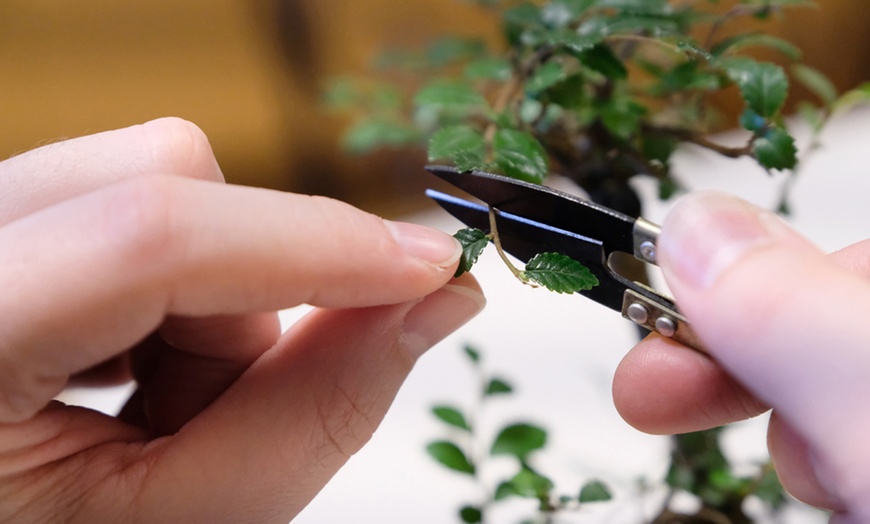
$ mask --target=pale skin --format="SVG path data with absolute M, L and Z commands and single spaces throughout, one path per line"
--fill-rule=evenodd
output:
M 0 522 L 287 522 L 302 509 L 342 464 L 370 438 L 405 376 L 422 352 L 479 312 L 485 301 L 473 278 L 452 279 L 461 248 L 449 235 L 415 225 L 390 223 L 334 200 L 226 185 L 204 134 L 189 122 L 165 118 L 145 125 L 54 144 L 0 163 L 0 310 L 4 317 L 0 348 Z M 140 387 L 118 418 L 51 401 L 68 382 L 102 384 L 128 380 L 132 372 Z M 306 302 L 318 308 L 281 335 L 276 310 Z
M 658 336 L 650 336 L 625 356 L 614 380 L 614 399 L 623 418 L 643 431 L 666 434 L 699 430 L 753 417 L 773 408 L 768 431 L 768 445 L 780 479 L 791 494 L 812 505 L 833 510 L 832 523 L 870 523 L 870 401 L 870 322 L 870 241 L 860 242 L 827 256 L 776 217 L 729 196 L 706 192 L 687 197 L 665 221 L 659 245 L 660 261 L 668 283 L 712 358 Z
M 479 312 L 485 301 L 473 277 L 452 279 L 460 249 L 449 235 L 418 226 L 390 223 L 334 200 L 226 185 L 203 133 L 189 122 L 165 118 L 143 125 L 51 145 L 0 163 L 0 416 L 0 522 L 288 522 L 371 436 L 412 365 L 423 352 Z M 870 337 L 870 241 L 826 256 L 776 218 L 727 196 L 703 194 L 687 197 L 665 223 L 659 248 L 661 265 L 680 306 L 693 323 L 710 357 L 653 335 L 629 352 L 614 379 L 614 399 L 623 417 L 641 430 L 656 433 L 691 431 L 756 416 L 772 407 L 769 446 L 783 483 L 799 499 L 834 510 L 837 524 L 870 522 L 870 462 L 865 439 L 870 433 L 870 355 L 865 346 Z M 140 387 L 117 418 L 51 401 L 69 383 L 100 385 L 128 380 L 135 377 Z M 282 335 L 274 311 L 306 302 L 317 307 Z

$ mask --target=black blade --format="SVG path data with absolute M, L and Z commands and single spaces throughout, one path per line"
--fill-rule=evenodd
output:
M 599 279 L 599 285 L 589 290 L 580 291 L 579 293 L 599 303 L 617 311 L 621 311 L 624 293 L 626 285 L 624 280 L 607 267 L 606 255 L 602 242 L 502 211 L 496 212 L 496 227 L 503 250 L 525 263 L 538 254 L 548 252 L 556 252 L 571 257 L 586 266 Z M 426 194 L 449 213 L 470 227 L 490 232 L 489 212 L 487 207 L 436 191 L 430 190 Z
M 600 205 L 554 189 L 498 175 L 478 171 L 460 172 L 449 166 L 427 166 L 427 170 L 496 209 L 564 230 L 601 241 L 607 254 L 616 251 L 634 253 L 633 230 L 635 219 Z

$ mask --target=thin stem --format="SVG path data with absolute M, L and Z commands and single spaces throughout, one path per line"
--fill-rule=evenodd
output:
M 499 256 L 514 276 L 524 284 L 529 284 L 529 281 L 525 274 L 525 272 L 514 266 L 504 251 L 498 234 L 495 215 L 496 210 L 490 206 L 489 211 L 490 234 Z
M 743 146 L 732 147 L 723 145 L 713 141 L 704 135 L 684 128 L 657 126 L 644 126 L 644 132 L 654 134 L 662 134 L 671 136 L 681 141 L 692 143 L 713 151 L 723 156 L 730 158 L 738 158 L 751 155 L 752 151 L 753 140 L 751 139 Z
M 659 39 L 637 34 L 619 34 L 605 37 L 605 41 L 622 41 L 633 42 L 656 45 L 675 54 L 685 55 L 684 51 L 676 45 L 664 41 Z

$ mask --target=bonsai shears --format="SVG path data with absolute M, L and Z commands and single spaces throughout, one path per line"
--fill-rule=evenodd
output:
M 426 194 L 452 215 L 468 226 L 490 233 L 492 223 L 495 227 L 503 250 L 523 262 L 527 262 L 539 253 L 554 252 L 570 257 L 587 267 L 599 281 L 599 285 L 578 293 L 620 313 L 635 324 L 698 350 L 703 350 L 689 324 L 670 298 L 641 283 L 629 279 L 615 272 L 609 263 L 617 253 L 626 253 L 644 262 L 655 265 L 660 227 L 642 218 L 633 218 L 598 204 L 552 188 L 480 171 L 461 172 L 452 167 L 428 166 L 426 170 L 483 202 L 479 203 L 429 189 Z

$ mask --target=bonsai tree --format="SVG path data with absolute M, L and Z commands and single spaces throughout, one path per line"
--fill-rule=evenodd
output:
M 670 158 L 681 144 L 693 144 L 730 158 L 749 157 L 757 161 L 760 176 L 776 171 L 786 175 L 778 211 L 788 212 L 788 190 L 798 170 L 798 149 L 784 117 L 785 108 L 793 106 L 812 131 L 818 132 L 833 113 L 870 97 L 868 84 L 841 96 L 822 73 L 801 63 L 801 51 L 789 42 L 765 33 L 734 31 L 734 23 L 742 19 L 767 21 L 787 8 L 814 6 L 808 0 L 741 0 L 725 5 L 717 0 L 670 2 L 663 0 L 468 0 L 502 21 L 502 41 L 496 47 L 480 39 L 445 36 L 421 50 L 386 51 L 376 62 L 377 78 L 336 80 L 327 94 L 330 105 L 351 115 L 344 145 L 352 152 L 363 153 L 385 147 L 426 147 L 430 162 L 451 163 L 461 170 L 485 170 L 539 184 L 556 175 L 570 179 L 593 200 L 630 216 L 640 216 L 642 205 L 629 180 L 642 174 L 657 179 L 661 198 L 667 199 L 680 189 Z M 775 508 L 785 500 L 771 468 L 765 466 L 753 477 L 735 478 L 718 444 L 719 430 L 675 437 L 668 485 L 695 494 L 702 506 L 694 515 L 678 515 L 665 504 L 656 522 L 750 522 L 742 510 L 745 498 L 756 494 Z M 522 424 L 501 434 L 490 450 L 518 457 L 518 475 L 499 486 L 491 500 L 463 508 L 461 516 L 465 522 L 482 522 L 488 505 L 509 495 L 538 498 L 543 519 L 569 506 L 605 499 L 606 485 L 597 483 L 566 498 L 553 495 L 551 482 L 531 467 L 527 457 L 545 444 L 545 430 Z M 456 442 L 440 442 L 428 448 L 431 455 L 450 469 L 473 475 L 476 463 Z M 461 231 L 457 235 L 467 248 L 463 270 L 467 270 L 490 238 L 481 232 Z M 450 426 L 473 432 L 460 409 L 439 405 L 434 414 Z M 742 128 L 744 141 L 737 146 L 718 143 L 715 132 L 727 128 Z M 722 114 L 716 100 L 728 95 L 739 96 L 743 109 L 736 114 Z M 790 83 L 796 81 L 807 87 L 812 98 L 787 105 Z M 615 270 L 636 280 L 646 280 L 643 265 L 630 260 Z M 507 384 L 488 381 L 483 397 L 509 392 Z M 776 63 L 760 60 L 752 53 L 760 49 L 780 56 Z

